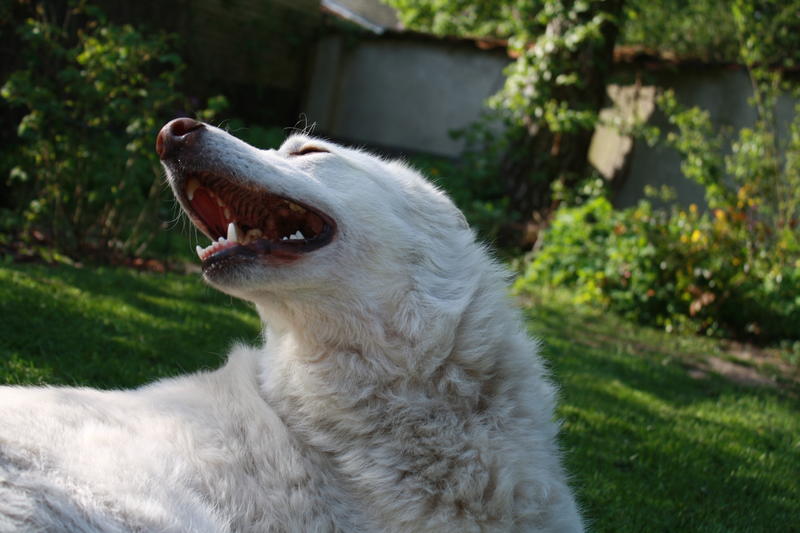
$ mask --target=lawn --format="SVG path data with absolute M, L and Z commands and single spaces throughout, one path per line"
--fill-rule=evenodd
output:
M 541 293 L 525 303 L 530 330 L 543 339 L 543 350 L 561 387 L 562 443 L 581 505 L 593 531 L 624 532 L 676 531 L 731 532 L 800 531 L 800 403 L 795 379 L 776 358 L 774 365 L 745 360 L 736 352 L 708 339 L 668 334 L 630 324 L 612 315 L 572 305 L 562 293 Z M 259 321 L 251 307 L 207 288 L 194 276 L 143 273 L 120 269 L 82 269 L 65 266 L 9 265 L 0 268 L 0 382 L 74 384 L 104 387 L 132 387 L 158 377 L 219 365 L 233 341 L 258 342 Z M 738 366 L 742 372 L 724 372 L 736 380 L 713 373 L 713 369 L 728 369 Z M 774 385 L 751 385 L 761 380 Z
M 559 413 L 564 421 L 562 441 L 584 512 L 594 531 L 621 532 L 800 532 L 800 404 L 796 382 L 780 381 L 780 387 L 743 385 L 708 371 L 709 360 L 729 363 L 712 365 L 728 370 L 735 359 L 743 372 L 728 372 L 739 380 L 752 381 L 738 354 L 710 339 L 670 334 L 630 324 L 610 314 L 573 306 L 559 293 L 541 294 L 525 309 L 530 330 L 545 340 L 543 349 L 563 392 Z M 770 374 L 770 366 L 761 366 L 761 374 Z
M 132 270 L 107 268 L 87 269 L 65 266 L 15 265 L 0 267 L 0 370 L 0 383 L 45 383 L 120 388 L 137 386 L 158 377 L 175 375 L 198 369 L 219 366 L 233 341 L 258 342 L 260 321 L 251 306 L 203 285 L 197 276 L 143 273 Z

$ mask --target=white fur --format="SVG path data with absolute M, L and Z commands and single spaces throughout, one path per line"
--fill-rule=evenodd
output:
M 211 126 L 199 133 L 195 155 L 166 166 L 171 180 L 182 171 L 209 168 L 245 185 L 256 184 L 326 212 L 339 225 L 333 242 L 288 265 L 261 263 L 230 274 L 206 273 L 207 281 L 222 291 L 254 302 L 265 323 L 265 344 L 260 348 L 235 347 L 223 369 L 157 382 L 133 391 L 104 391 L 82 388 L 0 388 L 0 531 L 318 532 L 505 531 L 582 531 L 581 521 L 560 464 L 553 413 L 555 391 L 516 310 L 505 295 L 505 273 L 486 253 L 449 199 L 407 166 L 301 135 L 288 139 L 280 150 L 260 151 Z M 331 151 L 300 156 L 289 155 L 307 143 Z

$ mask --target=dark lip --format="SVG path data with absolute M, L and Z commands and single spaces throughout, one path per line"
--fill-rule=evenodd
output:
M 268 194 L 288 200 L 311 212 L 323 220 L 324 226 L 319 235 L 312 239 L 301 242 L 288 242 L 260 239 L 247 244 L 238 244 L 215 253 L 201 263 L 204 272 L 219 267 L 223 264 L 246 263 L 257 261 L 266 256 L 282 262 L 290 262 L 299 258 L 303 255 L 321 248 L 331 243 L 337 233 L 337 226 L 333 218 L 318 209 L 291 197 L 272 193 L 266 188 L 244 183 L 238 180 L 230 180 L 242 189 Z M 192 222 L 203 234 L 213 241 L 220 237 L 213 234 L 193 208 L 185 192 L 186 181 L 202 173 L 201 169 L 184 172 L 173 172 L 173 192 L 181 206 Z M 225 176 L 214 171 L 215 175 Z
M 303 255 L 325 246 L 332 241 L 332 232 L 331 235 L 304 243 L 284 243 L 261 239 L 246 245 L 239 245 L 225 249 L 213 254 L 201 263 L 204 273 L 223 266 L 256 262 L 262 258 L 268 257 L 275 262 L 281 262 L 288 263 L 298 259 Z

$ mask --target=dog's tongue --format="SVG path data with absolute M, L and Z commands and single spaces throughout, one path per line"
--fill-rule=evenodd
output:
M 201 186 L 196 189 L 190 202 L 194 210 L 202 219 L 211 233 L 220 236 L 225 236 L 227 229 L 227 225 L 223 209 L 211 195 L 209 190 Z

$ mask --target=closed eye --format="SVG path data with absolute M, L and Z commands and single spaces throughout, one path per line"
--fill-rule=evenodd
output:
M 300 149 L 289 154 L 291 156 L 300 156 L 309 154 L 314 153 L 329 153 L 329 151 L 323 148 L 316 146 L 312 145 L 308 145 L 303 147 Z

